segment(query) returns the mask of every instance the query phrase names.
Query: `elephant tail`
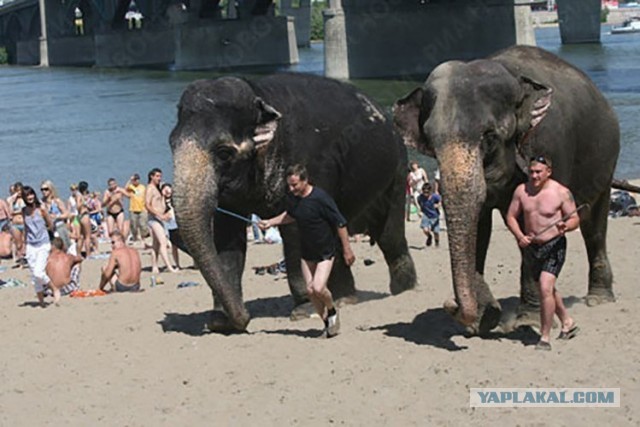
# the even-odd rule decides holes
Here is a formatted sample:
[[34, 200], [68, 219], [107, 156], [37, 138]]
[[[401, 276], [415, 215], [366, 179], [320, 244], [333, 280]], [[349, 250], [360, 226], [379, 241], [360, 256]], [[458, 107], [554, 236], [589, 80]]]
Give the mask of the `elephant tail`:
[[640, 193], [640, 187], [629, 183], [629, 181], [616, 179], [614, 178], [612, 181], [611, 187], [615, 189], [622, 190], [635, 193]]

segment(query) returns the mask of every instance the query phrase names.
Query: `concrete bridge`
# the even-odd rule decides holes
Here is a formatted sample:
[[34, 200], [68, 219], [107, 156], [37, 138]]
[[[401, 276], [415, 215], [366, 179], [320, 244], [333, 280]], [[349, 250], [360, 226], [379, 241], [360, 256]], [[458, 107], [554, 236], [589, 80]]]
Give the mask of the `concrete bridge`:
[[[454, 59], [467, 60], [479, 58], [515, 44], [535, 44], [530, 12], [530, 2], [525, 0], [368, 0], [329, 0], [330, 7], [325, 11], [325, 75], [337, 78], [381, 78], [393, 76], [425, 76], [437, 65], [445, 61]], [[591, 43], [600, 41], [600, 0], [557, 0], [560, 29], [563, 43]]]
[[[298, 0], [295, 5], [289, 0], [281, 1], [281, 16], [276, 16], [274, 0], [243, 0], [229, 1], [226, 9], [221, 7], [221, 0], [136, 0], [135, 4], [143, 20], [129, 20], [131, 0], [15, 0], [0, 7], [0, 44], [5, 46], [11, 63], [23, 65], [57, 65], [115, 67], [171, 67], [177, 69], [220, 69], [246, 66], [292, 64], [298, 61], [298, 36], [302, 45], [309, 44], [310, 28], [310, 0]], [[293, 24], [297, 18], [300, 22], [297, 27]]]
[[[297, 45], [309, 44], [311, 0], [280, 0], [280, 9], [276, 13], [274, 0], [136, 0], [135, 4], [143, 17], [142, 22], [129, 20], [131, 0], [14, 0], [0, 8], [0, 44], [6, 47], [11, 63], [26, 65], [69, 65], [111, 67], [167, 67], [175, 69], [223, 69], [247, 66], [292, 64], [298, 61]], [[515, 44], [535, 44], [527, 0], [329, 0], [329, 7], [325, 12], [325, 74], [337, 78], [376, 78], [425, 75], [438, 64], [449, 59], [474, 59]], [[600, 42], [600, 0], [557, 0], [562, 43]]]

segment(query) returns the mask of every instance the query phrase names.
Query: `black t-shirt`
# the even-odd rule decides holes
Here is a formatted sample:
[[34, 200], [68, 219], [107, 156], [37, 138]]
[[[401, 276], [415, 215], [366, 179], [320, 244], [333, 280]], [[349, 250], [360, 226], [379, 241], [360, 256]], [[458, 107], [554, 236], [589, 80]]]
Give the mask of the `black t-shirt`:
[[335, 255], [337, 243], [337, 228], [346, 226], [346, 219], [339, 211], [334, 200], [323, 190], [317, 187], [313, 187], [312, 192], [306, 197], [298, 197], [288, 194], [287, 207], [286, 212], [296, 220], [300, 232], [302, 256], [305, 260], [317, 262], [331, 258]]

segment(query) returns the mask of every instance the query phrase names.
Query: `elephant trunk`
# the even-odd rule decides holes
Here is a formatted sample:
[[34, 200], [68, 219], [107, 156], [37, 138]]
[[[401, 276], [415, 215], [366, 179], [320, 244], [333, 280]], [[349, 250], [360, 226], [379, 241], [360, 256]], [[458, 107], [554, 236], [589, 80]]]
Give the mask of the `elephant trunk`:
[[451, 142], [437, 154], [441, 175], [442, 196], [446, 215], [452, 273], [456, 303], [445, 303], [445, 309], [453, 311], [460, 322], [467, 326], [471, 325], [477, 320], [478, 314], [477, 298], [474, 283], [476, 272], [477, 229], [480, 211], [486, 195], [486, 188], [480, 151], [463, 142]]
[[176, 217], [183, 240], [216, 298], [222, 305], [234, 328], [241, 331], [245, 330], [250, 318], [239, 293], [226, 280], [217, 252], [214, 240], [214, 214], [218, 204], [218, 178], [210, 152], [202, 148], [196, 141], [187, 139], [179, 142], [173, 150], [174, 168], [174, 201]]

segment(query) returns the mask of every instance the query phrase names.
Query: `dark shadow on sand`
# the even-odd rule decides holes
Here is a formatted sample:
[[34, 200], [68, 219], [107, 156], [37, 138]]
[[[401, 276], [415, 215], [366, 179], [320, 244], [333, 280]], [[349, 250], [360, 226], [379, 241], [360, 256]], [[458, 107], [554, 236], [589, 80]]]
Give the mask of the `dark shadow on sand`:
[[[41, 308], [45, 308], [46, 307], [42, 307], [38, 301], [26, 301], [21, 304], [18, 305], [18, 307]], [[45, 302], [45, 306], [48, 306], [52, 303]]]
[[283, 296], [274, 297], [260, 298], [246, 302], [245, 305], [252, 318], [279, 317], [289, 317], [294, 305], [292, 297], [289, 295], [281, 295]]
[[178, 332], [193, 336], [201, 336], [210, 333], [206, 326], [208, 320], [210, 316], [211, 310], [197, 313], [195, 312], [187, 314], [173, 313], [165, 313], [165, 318], [157, 322], [162, 328], [164, 332]]
[[[468, 346], [460, 346], [453, 342], [452, 337], [459, 336], [468, 337], [470, 336], [463, 326], [459, 324], [442, 308], [431, 308], [416, 316], [411, 323], [403, 322], [393, 323], [385, 325], [358, 328], [363, 331], [374, 331], [379, 330], [384, 331], [385, 335], [392, 337], [400, 338], [418, 345], [427, 345], [451, 351], [467, 350]], [[531, 346], [536, 344], [540, 337], [531, 327], [524, 326], [507, 333], [501, 332], [490, 332], [481, 336], [482, 339], [497, 340], [505, 339], [520, 342], [525, 346]], [[503, 310], [503, 319], [505, 313], [511, 313], [514, 317], [519, 303], [519, 297], [509, 297], [498, 300]], [[583, 304], [585, 299], [574, 296], [569, 296], [563, 299], [565, 304], [569, 308], [576, 304]]]
[[[195, 312], [187, 314], [175, 313], [165, 313], [165, 317], [157, 322], [162, 328], [164, 332], [178, 332], [193, 336], [200, 336], [211, 333], [206, 326], [211, 314], [211, 310], [200, 312]], [[245, 305], [250, 314], [252, 319], [271, 317], [289, 317], [294, 306], [293, 300], [289, 294], [275, 297], [260, 298], [246, 302]], [[322, 334], [322, 331], [314, 330], [304, 331], [281, 329], [280, 330], [264, 331], [260, 331], [263, 333], [289, 335], [295, 335], [309, 338], [313, 338]], [[357, 295], [359, 303], [381, 299], [389, 296], [391, 294], [371, 291], [358, 291]]]
[[262, 330], [254, 332], [254, 334], [282, 335], [287, 336], [294, 336], [298, 337], [305, 338], [317, 339], [323, 337], [323, 330], [315, 329], [304, 330], [290, 329], [279, 329], [277, 330]]
[[356, 295], [357, 297], [358, 304], [365, 302], [378, 300], [386, 298], [391, 296], [391, 294], [386, 292], [381, 292], [362, 290], [358, 290]]
[[400, 338], [418, 345], [427, 345], [451, 351], [457, 351], [466, 349], [466, 346], [459, 346], [450, 339], [454, 336], [464, 336], [464, 328], [456, 323], [442, 308], [432, 308], [423, 313], [417, 315], [411, 323], [401, 322], [360, 329], [366, 331], [384, 331], [385, 335], [392, 337]]

